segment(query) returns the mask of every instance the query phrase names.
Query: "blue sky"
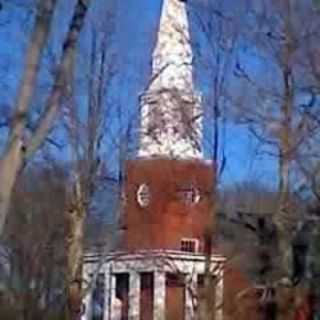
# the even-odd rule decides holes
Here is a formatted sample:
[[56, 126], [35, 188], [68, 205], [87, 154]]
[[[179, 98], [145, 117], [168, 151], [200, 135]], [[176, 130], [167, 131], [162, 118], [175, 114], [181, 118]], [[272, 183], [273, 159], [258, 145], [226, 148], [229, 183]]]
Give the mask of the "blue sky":
[[[127, 117], [134, 117], [137, 106], [138, 95], [143, 90], [150, 72], [151, 55], [153, 46], [155, 42], [157, 27], [159, 22], [162, 0], [156, 0], [109, 0], [109, 5], [113, 2], [117, 7], [116, 25], [114, 49], [116, 53], [117, 75], [110, 90], [112, 96], [125, 115], [124, 121], [128, 121]], [[0, 72], [4, 75], [0, 84], [2, 95], [0, 109], [1, 113], [8, 103], [12, 103], [16, 90], [23, 64], [23, 58], [32, 21], [32, 17], [29, 12], [18, 7], [11, 6], [9, 0], [6, 5], [9, 10], [0, 11], [0, 56]], [[273, 161], [267, 157], [256, 156], [257, 143], [248, 133], [246, 129], [229, 123], [226, 132], [226, 150], [227, 164], [223, 178], [224, 183], [229, 184], [240, 181], [253, 179], [274, 185], [276, 169]], [[248, 55], [247, 63], [255, 73], [263, 70], [261, 62]], [[64, 1], [60, 1], [60, 7], [64, 12], [68, 12], [68, 4]], [[69, 18], [63, 15], [58, 21], [59, 25], [67, 25], [64, 20]], [[114, 130], [118, 127], [115, 121], [113, 125]], [[59, 43], [59, 37], [55, 37], [55, 42]], [[198, 84], [198, 89], [201, 93], [202, 89]], [[97, 1], [98, 5], [102, 5], [100, 1]]]
[[[119, 20], [118, 39], [119, 59], [121, 67], [119, 78], [120, 78], [119, 87], [115, 89], [118, 93], [121, 100], [121, 104], [127, 108], [135, 108], [136, 98], [144, 84], [150, 71], [151, 54], [154, 43], [161, 10], [161, 0], [129, 0], [121, 2], [119, 9]], [[269, 184], [274, 185], [276, 173], [276, 168], [272, 159], [257, 153], [258, 147], [257, 142], [251, 137], [246, 128], [229, 124], [226, 133], [226, 150], [227, 164], [222, 181], [226, 184], [230, 184], [246, 180], [255, 180]], [[246, 59], [247, 63], [255, 73], [264, 72], [263, 66], [260, 61], [252, 56]], [[198, 84], [198, 90], [201, 92], [203, 88]], [[197, 34], [193, 36], [202, 36]]]

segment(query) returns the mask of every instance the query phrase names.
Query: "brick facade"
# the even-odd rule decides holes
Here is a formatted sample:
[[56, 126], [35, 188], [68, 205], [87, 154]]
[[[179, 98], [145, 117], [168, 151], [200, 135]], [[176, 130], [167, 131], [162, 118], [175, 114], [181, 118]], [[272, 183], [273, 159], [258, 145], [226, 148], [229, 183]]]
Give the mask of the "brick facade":
[[[122, 245], [122, 249], [128, 250], [155, 249], [181, 250], [181, 239], [198, 239], [198, 252], [203, 252], [203, 235], [208, 220], [209, 210], [209, 200], [214, 175], [212, 165], [203, 161], [197, 160], [145, 159], [127, 161], [127, 173], [124, 192], [126, 199], [124, 207], [122, 224], [124, 231]], [[146, 184], [149, 190], [149, 204], [144, 207], [137, 202], [137, 194], [139, 186]]]

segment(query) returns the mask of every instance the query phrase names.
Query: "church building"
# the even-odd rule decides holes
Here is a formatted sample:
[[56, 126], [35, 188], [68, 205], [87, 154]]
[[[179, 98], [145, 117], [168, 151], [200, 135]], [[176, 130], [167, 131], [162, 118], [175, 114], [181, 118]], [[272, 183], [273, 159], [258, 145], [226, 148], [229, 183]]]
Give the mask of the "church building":
[[[84, 275], [88, 280], [98, 267], [103, 283], [103, 320], [194, 320], [197, 310], [200, 290], [203, 285], [206, 258], [204, 252], [204, 235], [209, 220], [210, 198], [214, 180], [214, 164], [204, 158], [202, 147], [202, 125], [203, 111], [201, 105], [201, 97], [196, 91], [193, 84], [193, 57], [187, 13], [187, 2], [179, 0], [163, 0], [157, 39], [152, 58], [152, 72], [147, 90], [142, 95], [140, 109], [141, 115], [139, 148], [136, 159], [127, 160], [120, 221], [121, 238], [118, 248], [104, 256], [102, 261], [100, 256], [90, 253], [85, 256]], [[211, 257], [211, 266], [213, 275], [217, 279], [215, 288], [216, 320], [222, 320], [223, 274], [224, 257], [213, 253]], [[92, 320], [92, 295], [90, 291], [85, 298], [85, 312], [81, 319]]]

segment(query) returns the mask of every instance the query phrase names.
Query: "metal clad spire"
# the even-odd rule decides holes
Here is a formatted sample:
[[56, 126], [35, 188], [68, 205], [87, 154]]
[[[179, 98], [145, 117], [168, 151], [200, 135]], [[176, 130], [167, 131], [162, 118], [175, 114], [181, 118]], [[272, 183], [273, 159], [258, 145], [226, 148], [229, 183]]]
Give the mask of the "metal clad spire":
[[193, 57], [186, 7], [186, 3], [180, 0], [163, 0], [163, 3], [156, 45], [153, 53], [151, 81], [148, 89], [141, 100], [141, 126], [139, 156], [144, 157], [150, 157], [154, 156], [178, 158], [202, 158], [201, 141], [201, 126], [202, 112], [200, 104], [200, 96], [196, 94], [193, 85], [193, 69], [192, 65]]

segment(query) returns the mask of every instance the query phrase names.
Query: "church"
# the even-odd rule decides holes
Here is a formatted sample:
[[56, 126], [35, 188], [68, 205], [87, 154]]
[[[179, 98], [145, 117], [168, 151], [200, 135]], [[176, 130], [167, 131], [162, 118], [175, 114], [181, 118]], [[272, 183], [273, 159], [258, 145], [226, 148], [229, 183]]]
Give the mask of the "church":
[[[152, 72], [148, 86], [140, 100], [140, 131], [139, 148], [136, 158], [126, 161], [125, 178], [122, 193], [122, 202], [120, 222], [121, 240], [116, 250], [109, 253], [101, 259], [98, 255], [87, 253], [83, 268], [84, 276], [88, 281], [98, 266], [103, 284], [103, 320], [129, 319], [136, 320], [188, 320], [195, 319], [199, 300], [199, 292], [203, 287], [206, 259], [204, 252], [204, 236], [210, 216], [210, 204], [215, 172], [213, 162], [204, 157], [202, 147], [202, 125], [203, 112], [201, 104], [201, 95], [195, 89], [193, 83], [193, 55], [191, 44], [186, 2], [179, 0], [164, 0], [163, 2], [157, 38], [152, 58]], [[217, 320], [223, 320], [222, 304], [224, 284], [223, 267], [226, 259], [217, 253], [212, 252], [210, 265], [212, 276], [216, 279], [214, 303]], [[81, 319], [86, 320], [92, 319], [92, 291], [85, 296], [85, 311]]]

